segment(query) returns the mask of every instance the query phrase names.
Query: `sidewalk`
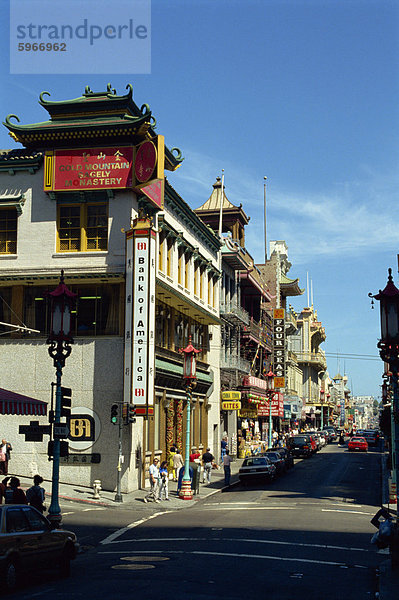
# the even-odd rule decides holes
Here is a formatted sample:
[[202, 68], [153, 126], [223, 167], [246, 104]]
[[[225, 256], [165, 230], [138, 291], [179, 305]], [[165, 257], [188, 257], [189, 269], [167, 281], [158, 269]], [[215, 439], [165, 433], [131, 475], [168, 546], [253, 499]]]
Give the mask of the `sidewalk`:
[[[162, 501], [159, 503], [151, 502], [145, 503], [144, 498], [149, 492], [149, 488], [134, 491], [127, 494], [122, 494], [122, 502], [115, 502], [115, 491], [100, 491], [100, 499], [93, 498], [93, 490], [89, 488], [77, 485], [61, 483], [59, 485], [59, 502], [66, 500], [89, 505], [113, 508], [132, 508], [146, 512], [154, 512], [154, 510], [176, 509], [180, 509], [192, 506], [197, 502], [219, 492], [228, 492], [228, 490], [238, 484], [238, 471], [242, 463], [242, 459], [235, 459], [231, 465], [231, 478], [230, 487], [226, 487], [224, 483], [224, 472], [223, 467], [212, 471], [211, 480], [210, 485], [206, 484], [200, 483], [199, 494], [193, 495], [193, 500], [181, 500], [177, 494], [177, 482], [169, 481], [169, 501]], [[44, 481], [42, 485], [46, 491], [46, 503], [48, 508], [51, 501], [51, 481]], [[21, 480], [21, 486], [24, 490], [30, 487], [33, 483], [32, 479], [20, 475], [16, 475]]]
[[[391, 558], [385, 560], [380, 564], [379, 589], [379, 600], [397, 600], [399, 593], [399, 570], [393, 571], [391, 565]], [[382, 452], [381, 457], [381, 474], [382, 482], [381, 480], [382, 492], [382, 505], [388, 505], [389, 494], [388, 489], [388, 472], [386, 468], [386, 462], [387, 454]], [[396, 512], [390, 504], [390, 511], [394, 516]]]

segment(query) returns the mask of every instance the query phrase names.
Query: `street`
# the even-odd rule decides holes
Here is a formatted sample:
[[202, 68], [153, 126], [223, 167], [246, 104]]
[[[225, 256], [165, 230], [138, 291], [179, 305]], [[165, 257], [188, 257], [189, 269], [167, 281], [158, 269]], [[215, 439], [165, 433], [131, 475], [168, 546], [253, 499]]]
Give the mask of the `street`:
[[356, 454], [332, 444], [311, 458], [295, 462], [295, 467], [271, 484], [239, 485], [197, 503], [188, 509], [168, 511], [165, 502], [144, 517], [124, 508], [87, 507], [74, 503], [63, 504], [64, 527], [76, 532], [84, 550], [72, 565], [72, 577], [65, 581], [39, 576], [11, 596], [16, 599], [39, 598], [96, 598], [100, 595], [113, 599], [128, 593], [138, 599], [187, 600], [241, 599], [256, 594], [270, 599], [289, 600], [297, 599], [332, 600], [354, 593], [359, 600], [373, 597], [376, 587], [375, 569], [383, 558], [369, 542], [375, 530], [370, 522], [380, 505], [380, 453]]

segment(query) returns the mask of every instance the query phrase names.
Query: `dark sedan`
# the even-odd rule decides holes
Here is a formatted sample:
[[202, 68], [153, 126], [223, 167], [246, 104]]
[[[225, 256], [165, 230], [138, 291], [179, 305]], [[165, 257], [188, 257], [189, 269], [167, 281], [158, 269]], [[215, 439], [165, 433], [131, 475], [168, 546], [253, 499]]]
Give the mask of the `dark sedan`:
[[279, 451], [275, 450], [276, 451], [269, 451], [263, 454], [271, 461], [271, 463], [275, 466], [276, 470], [276, 474], [277, 476], [282, 474], [285, 473], [286, 469], [285, 461], [283, 457]]
[[75, 558], [78, 548], [78, 544], [75, 533], [57, 529], [52, 529], [48, 520], [33, 507], [24, 505], [0, 505], [0, 572], [2, 576], [2, 587], [10, 590], [16, 587], [19, 577], [22, 572], [42, 569], [57, 568], [61, 576], [68, 576], [70, 572], [70, 561]]

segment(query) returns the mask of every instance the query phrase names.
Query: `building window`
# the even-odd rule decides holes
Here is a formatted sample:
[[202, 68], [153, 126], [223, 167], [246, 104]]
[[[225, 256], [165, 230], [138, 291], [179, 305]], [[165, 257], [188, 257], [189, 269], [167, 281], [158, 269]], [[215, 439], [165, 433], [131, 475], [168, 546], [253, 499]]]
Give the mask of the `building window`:
[[184, 256], [184, 285], [185, 289], [189, 289], [189, 278], [190, 260], [190, 256], [187, 252]]
[[8, 209], [2, 208], [0, 211], [0, 254], [16, 254], [17, 248], [17, 212], [15, 208]]
[[158, 258], [158, 267], [159, 271], [164, 272], [164, 258], [166, 241], [165, 232], [161, 231], [158, 238], [159, 243]]
[[171, 277], [172, 275], [172, 266], [173, 246], [173, 238], [169, 237], [167, 239], [167, 259], [166, 272], [167, 276]]
[[58, 218], [57, 223], [58, 237], [57, 252], [63, 252], [96, 251], [103, 251], [107, 250], [108, 238], [108, 207], [107, 203], [96, 203], [90, 204], [84, 203], [82, 204], [65, 205], [63, 204], [58, 205]]
[[[2, 287], [0, 290], [0, 321], [4, 323], [11, 323], [11, 314], [12, 292], [12, 287]], [[11, 332], [9, 327], [0, 324], [0, 334], [3, 335]]]
[[205, 267], [203, 266], [200, 267], [200, 272], [199, 276], [200, 284], [199, 297], [202, 299], [204, 299], [204, 283], [205, 271]]
[[184, 256], [184, 252], [183, 248], [180, 247], [178, 251], [178, 282], [181, 286], [183, 283], [183, 266]]
[[[106, 284], [97, 286], [70, 286], [70, 290], [78, 294], [75, 307], [71, 315], [71, 329], [73, 337], [108, 335], [119, 335], [119, 314], [120, 284]], [[39, 330], [41, 335], [47, 335], [50, 327], [50, 306], [46, 293], [54, 288], [32, 286], [25, 288], [24, 297], [24, 321], [29, 327]]]
[[199, 290], [199, 285], [200, 267], [199, 262], [198, 260], [194, 262], [194, 295], [198, 296]]

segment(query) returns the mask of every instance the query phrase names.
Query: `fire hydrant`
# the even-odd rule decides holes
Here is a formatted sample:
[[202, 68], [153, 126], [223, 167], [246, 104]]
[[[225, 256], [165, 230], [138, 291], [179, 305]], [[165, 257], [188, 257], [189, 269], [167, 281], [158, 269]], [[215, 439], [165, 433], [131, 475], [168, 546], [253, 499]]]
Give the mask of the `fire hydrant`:
[[93, 497], [94, 499], [98, 499], [100, 498], [100, 494], [99, 493], [101, 490], [102, 489], [101, 484], [101, 480], [94, 480], [93, 485]]

